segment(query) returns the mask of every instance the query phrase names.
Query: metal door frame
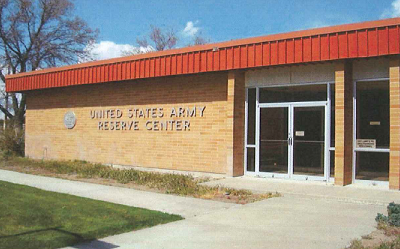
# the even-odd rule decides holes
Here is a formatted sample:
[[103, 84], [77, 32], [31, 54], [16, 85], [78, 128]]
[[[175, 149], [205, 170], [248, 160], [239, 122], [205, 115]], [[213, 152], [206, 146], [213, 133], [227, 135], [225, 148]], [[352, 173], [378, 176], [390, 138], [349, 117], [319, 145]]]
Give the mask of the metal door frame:
[[[329, 159], [328, 152], [329, 154], [329, 146], [330, 146], [328, 137], [330, 136], [329, 126], [330, 122], [329, 115], [328, 101], [312, 101], [308, 102], [294, 102], [272, 103], [258, 103], [256, 107], [256, 147], [255, 170], [254, 174], [261, 177], [280, 178], [288, 178], [298, 180], [305, 180], [328, 181], [330, 176], [330, 165], [328, 161]], [[294, 108], [299, 107], [324, 107], [324, 112], [325, 117], [324, 128], [325, 133], [324, 146], [324, 176], [297, 175], [293, 174], [293, 145], [288, 144], [288, 173], [286, 174], [263, 172], [259, 171], [260, 143], [260, 113], [262, 108], [288, 108], [288, 135], [293, 141], [294, 117]]]
[[[360, 83], [374, 81], [389, 81], [389, 92], [390, 90], [390, 85], [389, 78], [373, 78], [369, 79], [359, 79], [353, 81], [353, 147], [352, 170], [352, 183], [359, 183], [374, 186], [378, 185], [383, 186], [389, 186], [389, 181], [370, 180], [366, 180], [356, 179], [356, 160], [357, 152], [365, 152], [386, 153], [390, 153], [390, 147], [386, 148], [366, 149], [356, 148], [357, 132], [357, 87], [356, 89], [357, 83]], [[390, 168], [390, 161], [389, 166]], [[389, 117], [390, 120], [390, 114]]]

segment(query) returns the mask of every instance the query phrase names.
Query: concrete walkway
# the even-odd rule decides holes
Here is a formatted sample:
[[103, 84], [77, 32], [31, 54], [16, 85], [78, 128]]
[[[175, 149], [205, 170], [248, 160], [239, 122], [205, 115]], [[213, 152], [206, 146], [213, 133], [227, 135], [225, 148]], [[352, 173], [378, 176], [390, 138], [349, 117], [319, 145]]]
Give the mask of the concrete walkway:
[[219, 210], [228, 208], [237, 205], [228, 203], [209, 201], [201, 199], [162, 194], [158, 193], [136, 190], [127, 188], [110, 186], [83, 182], [66, 180], [57, 178], [39, 176], [3, 170], [0, 170], [0, 180], [34, 187], [45, 190], [56, 192], [69, 194], [88, 198], [137, 207], [160, 211], [173, 214], [178, 214], [186, 218], [209, 213]]
[[225, 178], [203, 183], [205, 185], [214, 186], [218, 185], [228, 187], [240, 189], [247, 189], [256, 192], [278, 192], [287, 197], [291, 196], [311, 198], [312, 199], [323, 199], [354, 203], [373, 204], [387, 206], [388, 202], [394, 201], [400, 204], [400, 191], [388, 190], [388, 186], [376, 186], [361, 184], [352, 184], [344, 187], [332, 185], [333, 183], [318, 182], [314, 181], [298, 181], [282, 179], [260, 178], [244, 176], [243, 177]]
[[[347, 187], [342, 188], [315, 183], [295, 183], [272, 181], [266, 179], [242, 178], [230, 178], [214, 181], [207, 184], [221, 184], [238, 188], [252, 189], [256, 191], [269, 190], [276, 190], [284, 193], [284, 197], [274, 198], [246, 205], [239, 205], [152, 193], [122, 188], [29, 175], [13, 172], [0, 170], [0, 180], [18, 183], [58, 192], [66, 193], [128, 205], [143, 207], [183, 215], [187, 219], [142, 230], [113, 236], [98, 240], [85, 244], [69, 247], [82, 249], [97, 248], [107, 249], [116, 248], [124, 249], [133, 248], [169, 249], [184, 248], [286, 248], [330, 248], [335, 249], [344, 248], [353, 239], [367, 234], [375, 229], [375, 217], [377, 212], [385, 212], [387, 203], [393, 201], [400, 202], [400, 192], [375, 189]], [[283, 191], [278, 188], [280, 184]]]

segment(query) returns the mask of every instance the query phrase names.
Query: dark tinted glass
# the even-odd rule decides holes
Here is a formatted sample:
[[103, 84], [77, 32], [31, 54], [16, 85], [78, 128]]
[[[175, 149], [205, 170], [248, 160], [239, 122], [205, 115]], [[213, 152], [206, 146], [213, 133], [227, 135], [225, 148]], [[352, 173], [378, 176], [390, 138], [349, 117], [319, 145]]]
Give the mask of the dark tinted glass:
[[356, 152], [356, 179], [365, 180], [388, 181], [389, 173], [389, 153], [381, 152]]
[[330, 151], [330, 177], [335, 177], [335, 151]]
[[363, 82], [357, 83], [356, 89], [357, 93], [357, 139], [371, 139], [376, 140], [376, 148], [389, 148], [389, 107], [389, 81], [381, 81], [379, 82]]
[[330, 84], [331, 104], [331, 127], [330, 131], [331, 137], [331, 142], [330, 147], [335, 147], [335, 86], [334, 84]]
[[292, 102], [315, 101], [327, 101], [327, 84], [321, 85], [308, 85], [300, 86], [280, 87], [276, 87], [260, 88], [260, 94], [259, 99], [260, 103], [267, 103], [288, 102]]
[[322, 176], [324, 175], [324, 161], [325, 125], [325, 107], [294, 107], [294, 123], [293, 146], [293, 170], [294, 174]]
[[255, 148], [247, 148], [247, 171], [254, 172], [255, 170]]
[[254, 145], [255, 143], [255, 116], [256, 108], [256, 89], [248, 89], [248, 118], [247, 137], [247, 144], [251, 144]]
[[288, 173], [288, 108], [284, 107], [279, 107], [277, 108], [261, 108], [260, 115], [260, 147], [259, 170], [261, 172]]

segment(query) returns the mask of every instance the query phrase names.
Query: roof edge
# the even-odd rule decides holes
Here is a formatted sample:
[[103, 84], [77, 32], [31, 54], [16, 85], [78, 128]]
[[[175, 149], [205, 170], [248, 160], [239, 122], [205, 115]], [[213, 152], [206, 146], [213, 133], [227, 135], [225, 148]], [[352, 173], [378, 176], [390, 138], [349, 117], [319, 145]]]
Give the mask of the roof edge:
[[153, 52], [142, 54], [122, 57], [83, 63], [51, 68], [11, 75], [7, 75], [6, 79], [16, 78], [33, 75], [64, 71], [75, 69], [125, 62], [143, 59], [147, 59], [171, 55], [210, 50], [216, 48], [220, 49], [222, 48], [238, 46], [253, 43], [269, 42], [287, 39], [293, 39], [318, 35], [342, 32], [349, 32], [349, 31], [383, 27], [396, 25], [400, 25], [400, 18], [389, 18], [380, 20], [338, 25], [318, 28], [281, 33], [255, 37], [239, 39], [228, 41], [187, 47], [161, 51]]

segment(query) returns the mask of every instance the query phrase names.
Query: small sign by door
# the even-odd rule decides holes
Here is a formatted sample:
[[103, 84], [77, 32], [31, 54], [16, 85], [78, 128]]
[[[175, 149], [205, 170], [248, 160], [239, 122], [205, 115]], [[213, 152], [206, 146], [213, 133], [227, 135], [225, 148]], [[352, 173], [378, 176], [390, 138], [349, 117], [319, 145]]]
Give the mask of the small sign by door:
[[356, 148], [370, 148], [375, 149], [376, 147], [376, 140], [374, 139], [357, 139], [356, 142]]
[[370, 125], [373, 126], [377, 126], [381, 125], [381, 122], [379, 121], [370, 121]]
[[295, 131], [295, 135], [298, 136], [304, 136], [305, 135], [304, 131]]

